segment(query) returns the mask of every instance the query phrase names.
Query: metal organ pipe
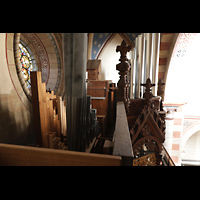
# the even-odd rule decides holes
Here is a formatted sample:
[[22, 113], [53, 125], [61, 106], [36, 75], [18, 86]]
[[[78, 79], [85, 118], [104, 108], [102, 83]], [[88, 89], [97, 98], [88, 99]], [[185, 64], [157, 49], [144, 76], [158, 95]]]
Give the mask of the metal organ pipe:
[[137, 60], [136, 69], [137, 73], [136, 78], [136, 95], [135, 93], [136, 97], [135, 95], [136, 98], [140, 98], [140, 91], [141, 75], [141, 69], [140, 65], [141, 65], [139, 57], [140, 49], [139, 41], [139, 37], [137, 38], [136, 39], [136, 50]]
[[153, 39], [154, 39], [153, 35], [154, 37], [153, 33], [145, 33], [144, 36], [145, 34], [146, 46], [146, 73], [147, 71], [145, 79], [150, 78], [152, 81], [152, 68], [153, 52]]
[[131, 85], [130, 90], [130, 99], [131, 99], [135, 98], [135, 94], [136, 82], [136, 48], [134, 48], [131, 52], [131, 80], [130, 87]]
[[[141, 98], [143, 94], [143, 91], [140, 91], [144, 88], [141, 88], [140, 84], [146, 82], [147, 78], [150, 78], [152, 82], [153, 83], [157, 84], [158, 80], [159, 57], [160, 41], [160, 33], [146, 33], [139, 35], [135, 40], [135, 53], [134, 51], [135, 58], [133, 68], [134, 66], [133, 72], [134, 70], [133, 77], [133, 81], [135, 89], [134, 94], [134, 98]], [[157, 87], [154, 87], [153, 91], [153, 95], [156, 96], [157, 94]]]
[[[142, 34], [139, 36], [139, 40], [141, 47], [140, 51], [141, 57], [140, 56], [141, 62], [141, 81], [143, 84], [146, 80], [145, 79], [144, 80], [146, 71], [145, 68], [145, 64], [144, 66], [145, 62], [145, 38]], [[144, 90], [143, 86], [140, 90], [141, 90], [140, 97], [144, 96], [143, 95], [143, 88]]]
[[[158, 84], [156, 83], [158, 83], [158, 79], [159, 63], [159, 58], [160, 42], [160, 33], [154, 33], [154, 43], [153, 48], [154, 46], [153, 53], [153, 62], [152, 77], [152, 83]], [[157, 96], [157, 87], [153, 87], [152, 90], [153, 95], [156, 96]]]

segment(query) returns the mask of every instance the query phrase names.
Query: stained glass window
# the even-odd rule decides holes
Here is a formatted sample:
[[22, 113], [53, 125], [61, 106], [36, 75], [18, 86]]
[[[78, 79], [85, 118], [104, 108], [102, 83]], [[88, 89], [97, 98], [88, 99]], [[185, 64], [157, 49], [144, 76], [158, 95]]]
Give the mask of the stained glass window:
[[19, 43], [19, 50], [20, 48], [19, 54], [21, 66], [21, 70], [26, 84], [28, 88], [29, 90], [31, 86], [30, 74], [30, 71], [34, 70], [33, 69], [32, 60], [29, 52], [22, 43]]

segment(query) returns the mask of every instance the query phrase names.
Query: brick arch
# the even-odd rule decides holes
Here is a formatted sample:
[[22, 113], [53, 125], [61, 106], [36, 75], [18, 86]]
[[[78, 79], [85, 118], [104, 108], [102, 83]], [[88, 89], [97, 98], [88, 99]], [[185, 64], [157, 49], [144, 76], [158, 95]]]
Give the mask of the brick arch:
[[178, 33], [162, 33], [161, 38], [160, 46], [159, 63], [159, 73], [158, 78], [164, 80], [162, 81], [166, 82], [167, 72], [168, 74], [168, 69], [172, 55], [174, 47], [176, 43], [178, 35]]
[[[159, 68], [158, 79], [162, 79], [162, 80], [165, 84], [167, 79], [168, 70], [170, 63], [172, 55], [177, 39], [177, 38], [179, 34], [177, 33], [162, 33], [161, 36], [160, 46], [159, 59]], [[165, 86], [164, 88], [164, 92], [165, 92]], [[163, 97], [166, 95], [164, 93]]]
[[161, 43], [160, 46], [159, 65], [159, 78], [158, 76], [159, 80], [161, 78], [166, 84], [168, 72], [170, 64], [174, 57], [177, 51], [181, 49], [186, 49], [188, 44], [190, 44], [197, 34], [198, 33], [162, 33]]

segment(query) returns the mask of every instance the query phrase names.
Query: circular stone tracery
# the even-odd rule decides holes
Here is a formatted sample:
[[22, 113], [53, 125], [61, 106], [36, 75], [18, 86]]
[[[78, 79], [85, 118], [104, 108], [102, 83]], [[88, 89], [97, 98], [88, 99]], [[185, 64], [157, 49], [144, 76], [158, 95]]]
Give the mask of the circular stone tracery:
[[26, 38], [33, 46], [37, 53], [39, 57], [40, 65], [42, 76], [42, 82], [47, 84], [48, 83], [50, 68], [49, 59], [46, 51], [45, 48], [40, 40], [37, 36], [36, 34], [32, 33], [22, 33], [22, 35], [26, 37]]
[[19, 44], [19, 49], [20, 49], [19, 53], [19, 57], [21, 65], [21, 71], [23, 75], [27, 88], [30, 90], [31, 85], [30, 74], [30, 73], [33, 69], [32, 61], [31, 56], [29, 52], [25, 47], [25, 46], [20, 43]]
[[[41, 71], [42, 78], [42, 82], [46, 84], [46, 88], [52, 90], [56, 94], [62, 96], [64, 95], [63, 79], [63, 75], [62, 70], [63, 72], [62, 55], [62, 35], [58, 33], [15, 33], [14, 42], [14, 46], [15, 50], [14, 52], [17, 74], [20, 82], [24, 92], [30, 101], [32, 100], [30, 81], [27, 84], [27, 73], [31, 73], [28, 68], [26, 70], [22, 67], [20, 49], [19, 46], [20, 42], [24, 46], [29, 53], [32, 60], [32, 71]], [[22, 68], [24, 71], [22, 73]]]

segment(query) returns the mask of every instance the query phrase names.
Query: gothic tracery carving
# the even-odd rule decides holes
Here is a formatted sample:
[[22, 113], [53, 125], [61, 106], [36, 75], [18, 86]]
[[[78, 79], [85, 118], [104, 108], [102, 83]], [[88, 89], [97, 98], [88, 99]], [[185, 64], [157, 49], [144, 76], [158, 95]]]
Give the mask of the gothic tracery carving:
[[[157, 156], [161, 153], [162, 149], [162, 143], [164, 142], [165, 138], [165, 115], [164, 111], [160, 112], [160, 102], [159, 104], [160, 97], [156, 97], [152, 98], [153, 96], [151, 92], [151, 87], [155, 86], [155, 84], [152, 84], [150, 79], [147, 79], [146, 84], [141, 84], [141, 85], [146, 87], [146, 89], [144, 95], [145, 100], [143, 99], [137, 100], [139, 104], [139, 101], [144, 106], [139, 108], [141, 109], [139, 113], [131, 128], [130, 127], [130, 131], [132, 142], [132, 146], [135, 160], [136, 159], [141, 158], [141, 160], [135, 161], [134, 161], [136, 165], [148, 165], [148, 159], [145, 158], [143, 159], [144, 156], [154, 153], [156, 156], [157, 161], [155, 163], [159, 164], [160, 162], [160, 156]], [[130, 106], [130, 110], [132, 110], [132, 106]]]
[[145, 156], [140, 158], [134, 159], [133, 164], [133, 166], [155, 166], [159, 165], [158, 159], [159, 160], [155, 154], [150, 154]]

